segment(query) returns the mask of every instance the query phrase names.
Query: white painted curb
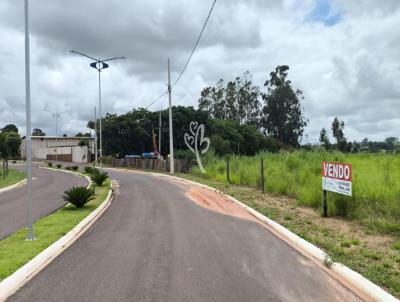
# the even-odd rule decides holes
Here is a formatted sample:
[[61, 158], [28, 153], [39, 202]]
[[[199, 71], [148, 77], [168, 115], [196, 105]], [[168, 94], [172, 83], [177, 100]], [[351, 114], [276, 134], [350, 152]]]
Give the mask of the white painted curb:
[[61, 169], [52, 168], [48, 167], [38, 167], [41, 169], [45, 169], [55, 171], [67, 173], [81, 176], [85, 178], [88, 182], [87, 188], [89, 188], [91, 184], [91, 180], [88, 176], [83, 174], [79, 172], [72, 171]]
[[[263, 222], [280, 235], [284, 237], [295, 247], [299, 250], [313, 257], [318, 261], [321, 261], [322, 264], [327, 261], [331, 261], [329, 255], [314, 245], [295, 234], [281, 225], [234, 198], [212, 187], [189, 180], [175, 176], [151, 172], [147, 173], [159, 176], [168, 177], [185, 181], [189, 183], [209, 189], [225, 196], [229, 199], [247, 210], [251, 214]], [[384, 302], [399, 302], [399, 300], [360, 274], [352, 270], [346, 266], [340, 263], [335, 262], [331, 264], [331, 269], [362, 292], [375, 301]]]
[[110, 190], [106, 198], [97, 209], [92, 212], [77, 225], [65, 235], [48, 247], [19, 269], [0, 283], [0, 301], [4, 301], [13, 294], [30, 280], [73, 243], [83, 234], [88, 230], [93, 223], [104, 213], [111, 204], [113, 195], [112, 194], [112, 182], [111, 180]]
[[1, 189], [0, 188], [0, 193], [2, 193], [8, 191], [9, 191], [15, 188], [24, 185], [22, 184], [26, 184], [27, 179], [25, 177], [24, 179], [12, 185], [5, 187]]

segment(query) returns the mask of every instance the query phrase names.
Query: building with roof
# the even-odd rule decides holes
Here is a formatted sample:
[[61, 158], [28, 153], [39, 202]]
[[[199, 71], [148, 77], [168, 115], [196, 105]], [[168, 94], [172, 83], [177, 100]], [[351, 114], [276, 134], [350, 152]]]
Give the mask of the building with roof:
[[[92, 161], [94, 154], [94, 138], [86, 137], [67, 137], [45, 136], [31, 136], [32, 144], [32, 158], [35, 160], [54, 160], [77, 163], [86, 163]], [[26, 158], [26, 137], [23, 137], [21, 141], [21, 154], [22, 158]]]

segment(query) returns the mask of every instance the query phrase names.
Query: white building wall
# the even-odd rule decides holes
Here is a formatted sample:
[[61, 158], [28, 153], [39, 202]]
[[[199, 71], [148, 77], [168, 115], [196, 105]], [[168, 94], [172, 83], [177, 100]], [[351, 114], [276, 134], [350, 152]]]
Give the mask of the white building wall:
[[72, 161], [76, 163], [84, 163], [88, 162], [88, 147], [86, 146], [76, 146], [72, 147]]
[[[35, 159], [46, 159], [48, 154], [72, 154], [72, 158], [73, 162], [87, 162], [91, 159], [88, 157], [88, 146], [79, 147], [78, 145], [81, 140], [86, 138], [65, 138], [59, 137], [56, 141], [55, 137], [48, 137], [32, 137], [32, 157]], [[27, 139], [23, 138], [21, 144], [21, 156], [26, 159], [26, 140]], [[91, 154], [94, 154], [94, 138], [87, 138], [89, 141], [89, 149]]]

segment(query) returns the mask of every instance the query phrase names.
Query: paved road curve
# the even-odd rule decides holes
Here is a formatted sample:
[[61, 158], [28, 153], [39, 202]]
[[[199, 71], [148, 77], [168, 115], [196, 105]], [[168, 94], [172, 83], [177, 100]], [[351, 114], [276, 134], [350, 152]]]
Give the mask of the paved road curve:
[[[53, 171], [45, 169], [40, 169], [36, 163], [33, 167], [33, 186], [32, 207], [33, 217], [35, 221], [42, 217], [47, 215], [55, 211], [65, 205], [65, 202], [62, 198], [62, 193], [72, 186], [83, 185], [87, 185], [87, 181], [82, 177], [63, 172]], [[0, 194], [0, 239], [5, 237], [26, 226], [26, 205], [27, 191], [26, 184], [22, 186]], [[18, 170], [24, 170], [25, 166], [16, 165], [11, 167]]]
[[204, 209], [187, 198], [183, 188], [164, 179], [141, 173], [109, 172], [120, 184], [119, 192], [112, 205], [91, 229], [12, 297], [10, 301], [204, 301], [232, 302], [237, 301], [358, 301], [356, 297], [314, 264], [285, 243], [278, 239], [258, 223], [221, 214]]

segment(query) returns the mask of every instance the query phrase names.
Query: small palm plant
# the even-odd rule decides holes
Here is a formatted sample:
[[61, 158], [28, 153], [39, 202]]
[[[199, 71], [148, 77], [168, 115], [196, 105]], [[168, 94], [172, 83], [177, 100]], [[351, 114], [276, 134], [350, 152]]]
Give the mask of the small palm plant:
[[106, 179], [108, 178], [108, 174], [104, 172], [97, 172], [92, 174], [91, 179], [96, 185], [101, 186]]
[[90, 174], [94, 173], [93, 172], [93, 167], [89, 166], [85, 166], [84, 169], [85, 173]]
[[79, 187], [73, 187], [68, 190], [64, 191], [64, 195], [65, 194], [63, 197], [64, 200], [69, 202], [74, 205], [78, 208], [81, 208], [87, 203], [91, 200], [94, 199], [94, 190], [90, 189], [86, 189], [88, 188], [81, 186]]

